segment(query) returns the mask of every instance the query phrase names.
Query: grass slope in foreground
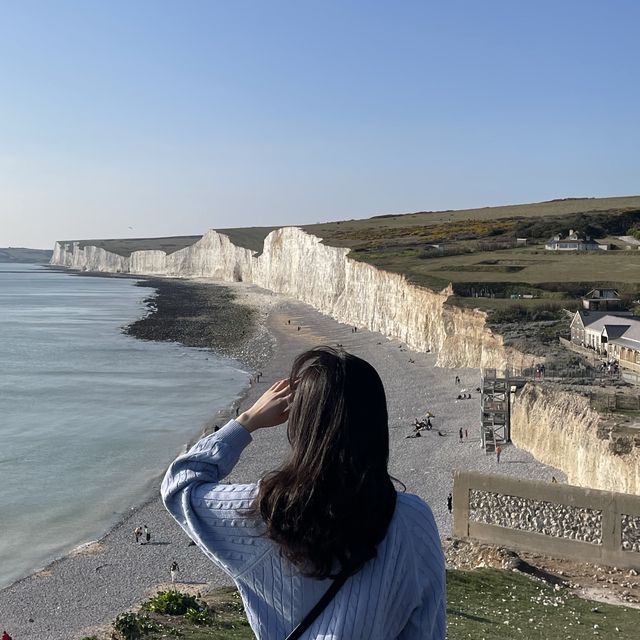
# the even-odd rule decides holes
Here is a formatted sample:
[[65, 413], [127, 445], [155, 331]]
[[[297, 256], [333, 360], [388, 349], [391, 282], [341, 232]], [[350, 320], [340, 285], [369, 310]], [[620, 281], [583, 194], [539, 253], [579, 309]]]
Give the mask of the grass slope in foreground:
[[[479, 569], [472, 571], [448, 570], [448, 640], [499, 640], [523, 638], [529, 640], [575, 640], [589, 636], [629, 640], [637, 638], [640, 621], [640, 610], [597, 603], [579, 598], [563, 590], [558, 591], [547, 585], [516, 572], [493, 569]], [[173, 616], [150, 614], [150, 621], [159, 625], [158, 630], [146, 633], [140, 637], [156, 640], [169, 637], [178, 637], [187, 640], [247, 640], [254, 638], [245, 617], [239, 595], [235, 589], [225, 588], [213, 591], [205, 599], [213, 614], [212, 626], [199, 626], [186, 620], [184, 616]]]

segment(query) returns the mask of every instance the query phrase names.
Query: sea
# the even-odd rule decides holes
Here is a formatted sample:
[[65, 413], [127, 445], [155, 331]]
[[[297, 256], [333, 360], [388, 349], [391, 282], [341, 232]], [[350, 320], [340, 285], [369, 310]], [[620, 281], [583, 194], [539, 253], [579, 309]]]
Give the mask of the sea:
[[219, 357], [210, 351], [184, 347], [178, 344], [141, 341], [122, 333], [122, 327], [145, 315], [149, 289], [137, 287], [135, 279], [79, 276], [33, 264], [0, 264], [0, 589], [84, 543], [97, 539], [127, 513], [157, 492], [160, 477], [173, 458], [201, 433], [204, 424], [241, 395], [248, 382], [248, 374], [237, 362]]

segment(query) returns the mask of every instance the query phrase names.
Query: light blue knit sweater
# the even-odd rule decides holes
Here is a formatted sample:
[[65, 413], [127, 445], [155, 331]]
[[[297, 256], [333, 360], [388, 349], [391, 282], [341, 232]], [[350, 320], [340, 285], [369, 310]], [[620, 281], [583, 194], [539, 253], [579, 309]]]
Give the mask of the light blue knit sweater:
[[[251, 434], [233, 419], [221, 430], [200, 440], [189, 452], [177, 458], [166, 473], [161, 490], [164, 504], [180, 525], [210, 559], [233, 578], [242, 596], [250, 625], [259, 640], [283, 640], [322, 596], [332, 581], [303, 577], [279, 552], [278, 546], [264, 535], [264, 524], [246, 514], [256, 494], [257, 484], [231, 485], [219, 483], [233, 469], [242, 451], [252, 441]], [[431, 511], [426, 503], [415, 495], [399, 493], [394, 514], [385, 537], [377, 549], [377, 555], [345, 583], [332, 601], [304, 635], [304, 639], [327, 640], [339, 639], [350, 640], [439, 640], [445, 638], [446, 618], [445, 568], [438, 531]]]

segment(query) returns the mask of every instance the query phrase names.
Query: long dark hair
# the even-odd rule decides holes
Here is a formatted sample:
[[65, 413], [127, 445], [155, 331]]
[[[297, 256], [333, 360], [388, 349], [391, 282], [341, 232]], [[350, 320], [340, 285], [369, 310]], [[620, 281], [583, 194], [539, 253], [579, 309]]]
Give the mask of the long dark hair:
[[343, 569], [355, 570], [375, 554], [375, 548], [384, 538], [395, 508], [396, 492], [387, 470], [389, 452], [387, 407], [384, 388], [377, 372], [369, 363], [353, 355], [327, 347], [317, 347], [298, 356], [293, 365], [290, 377], [291, 388], [295, 389], [288, 420], [288, 438], [292, 448], [289, 457], [281, 467], [263, 478], [254, 505], [266, 524], [268, 536], [280, 545], [282, 553], [305, 575], [324, 579]]

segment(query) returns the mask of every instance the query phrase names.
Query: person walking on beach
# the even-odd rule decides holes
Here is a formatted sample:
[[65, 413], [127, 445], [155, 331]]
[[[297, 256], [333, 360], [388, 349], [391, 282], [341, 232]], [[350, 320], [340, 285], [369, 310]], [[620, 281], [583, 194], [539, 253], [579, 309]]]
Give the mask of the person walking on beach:
[[496, 459], [498, 464], [500, 463], [500, 459], [502, 451], [502, 449], [499, 444], [496, 448]]
[[178, 572], [179, 572], [179, 567], [177, 562], [173, 561], [170, 567], [170, 571], [171, 579], [172, 584], [175, 584]]
[[447, 500], [447, 505], [448, 511], [451, 515], [452, 511], [452, 495], [451, 491], [448, 495]]
[[[404, 640], [444, 640], [446, 632], [445, 568], [439, 535], [431, 509], [419, 496], [397, 491], [388, 472], [389, 442], [388, 415], [384, 387], [373, 366], [350, 353], [320, 346], [296, 357], [289, 378], [275, 383], [244, 413], [176, 459], [167, 472], [160, 488], [164, 504], [176, 521], [214, 563], [231, 576], [238, 585], [251, 627], [258, 640], [282, 638], [342, 638], [352, 640], [383, 640], [400, 637]], [[269, 430], [285, 422], [291, 448], [283, 463], [255, 484], [224, 484], [257, 430]], [[262, 447], [268, 435], [251, 446]]]
[[463, 441], [463, 430], [461, 427], [459, 430], [459, 435], [460, 443], [464, 442]]
[[150, 542], [151, 536], [151, 535], [146, 524], [145, 524], [143, 528], [143, 532], [144, 538], [145, 543], [147, 544]]
[[468, 440], [468, 431], [466, 428], [464, 431], [465, 436], [465, 440]]
[[135, 539], [136, 544], [139, 543], [140, 539], [142, 535], [142, 530], [139, 525], [134, 529], [134, 533]]

